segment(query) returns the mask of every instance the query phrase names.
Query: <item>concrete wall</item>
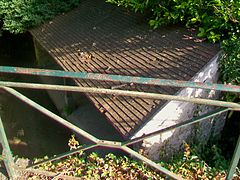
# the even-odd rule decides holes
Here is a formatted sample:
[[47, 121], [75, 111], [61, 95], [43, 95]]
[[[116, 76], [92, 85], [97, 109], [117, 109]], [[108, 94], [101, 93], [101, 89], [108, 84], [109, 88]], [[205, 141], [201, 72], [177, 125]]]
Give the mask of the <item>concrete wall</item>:
[[[66, 117], [67, 116], [73, 111], [77, 108], [78, 105], [85, 102], [85, 97], [82, 96], [81, 93], [75, 93], [71, 92], [71, 93], [64, 91], [47, 91], [47, 92], [55, 106], [62, 116]], [[35, 52], [36, 58], [36, 66], [39, 68], [50, 69], [61, 70], [59, 66], [53, 59], [45, 49], [34, 39]], [[41, 76], [40, 79], [43, 83], [48, 84], [69, 85], [75, 85], [71, 79], [64, 78], [50, 77], [45, 77]]]
[[[141, 150], [145, 155], [154, 160], [157, 160], [161, 157], [167, 158], [171, 156], [181, 149], [184, 141], [190, 142], [195, 141], [196, 143], [200, 143], [205, 144], [211, 136], [217, 137], [221, 131], [225, 123], [224, 118], [222, 118], [216, 122], [216, 118], [203, 121], [194, 125], [188, 126], [188, 127], [170, 131], [154, 137], [144, 140], [142, 144]], [[215, 108], [203, 105], [198, 105], [186, 102], [170, 101], [165, 104], [165, 106], [158, 111], [132, 138], [138, 137], [167, 127], [184, 121], [205, 113]], [[217, 61], [219, 57], [220, 53], [219, 53], [197, 74], [192, 78], [192, 81], [199, 82], [209, 82], [216, 83], [218, 78], [218, 65]], [[218, 93], [212, 90], [210, 91], [199, 89], [187, 88], [183, 88], [180, 92], [176, 93], [180, 96], [194, 97], [209, 98], [217, 99], [219, 95]]]

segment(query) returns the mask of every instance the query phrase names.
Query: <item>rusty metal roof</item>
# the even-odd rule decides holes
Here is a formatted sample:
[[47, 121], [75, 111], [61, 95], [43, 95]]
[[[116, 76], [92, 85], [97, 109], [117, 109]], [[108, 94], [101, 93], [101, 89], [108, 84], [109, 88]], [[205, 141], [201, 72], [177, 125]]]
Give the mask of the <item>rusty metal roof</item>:
[[[156, 30], [150, 29], [141, 15], [132, 13], [127, 10], [108, 4], [103, 1], [95, 0], [84, 0], [78, 8], [66, 14], [61, 15], [37, 28], [31, 30], [32, 34], [38, 41], [50, 54], [61, 67], [67, 71], [79, 71], [112, 74], [160, 78], [183, 80], [189, 80], [206, 65], [209, 61], [219, 50], [218, 46], [211, 45], [203, 42], [195, 36], [194, 30], [187, 30], [179, 26], [163, 27]], [[102, 95], [94, 95], [86, 94], [92, 102], [107, 118], [120, 133], [123, 137], [127, 138], [131, 136], [165, 103], [164, 101], [125, 97], [121, 97]], [[178, 89], [174, 88], [158, 87], [129, 84], [123, 84], [108, 82], [103, 82], [80, 80], [74, 80], [80, 86], [86, 86], [155, 92], [159, 92], [167, 94], [175, 94]]]

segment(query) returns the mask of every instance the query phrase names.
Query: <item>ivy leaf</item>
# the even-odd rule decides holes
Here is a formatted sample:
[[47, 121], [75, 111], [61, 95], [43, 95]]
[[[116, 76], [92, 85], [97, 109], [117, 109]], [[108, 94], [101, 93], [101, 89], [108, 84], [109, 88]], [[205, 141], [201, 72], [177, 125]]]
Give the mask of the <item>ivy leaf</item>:
[[205, 29], [201, 27], [199, 29], [199, 33], [196, 35], [200, 37], [205, 37], [206, 35]]

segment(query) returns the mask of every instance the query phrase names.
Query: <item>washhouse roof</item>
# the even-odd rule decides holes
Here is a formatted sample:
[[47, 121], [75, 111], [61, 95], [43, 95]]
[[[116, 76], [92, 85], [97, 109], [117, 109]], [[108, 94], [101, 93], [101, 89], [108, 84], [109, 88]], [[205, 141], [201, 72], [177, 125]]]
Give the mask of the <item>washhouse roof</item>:
[[[154, 30], [150, 28], [145, 20], [142, 16], [116, 6], [111, 5], [99, 0], [84, 0], [79, 7], [68, 13], [58, 16], [51, 21], [31, 30], [33, 36], [65, 71], [86, 72], [109, 74], [135, 76], [158, 78], [181, 80], [189, 80], [209, 62], [219, 50], [218, 45], [207, 44], [200, 39], [196, 38], [194, 29], [188, 30], [179, 26], [172, 26], [164, 27]], [[102, 114], [103, 113], [110, 122], [119, 132], [123, 137], [128, 138], [132, 136], [138, 129], [146, 123], [149, 119], [166, 101], [105, 95], [97, 95], [85, 94]], [[106, 88], [142, 91], [155, 92], [167, 94], [175, 94], [178, 90], [177, 88], [128, 84], [122, 84], [114, 82], [108, 82], [88, 80], [74, 80], [76, 84], [80, 86]]]

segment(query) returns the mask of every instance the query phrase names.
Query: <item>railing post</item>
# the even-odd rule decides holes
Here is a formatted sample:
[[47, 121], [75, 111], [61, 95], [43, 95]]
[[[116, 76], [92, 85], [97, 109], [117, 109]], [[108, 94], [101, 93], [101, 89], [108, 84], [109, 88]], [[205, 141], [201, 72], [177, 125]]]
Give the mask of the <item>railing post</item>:
[[228, 170], [227, 178], [225, 179], [229, 180], [232, 180], [234, 174], [236, 170], [236, 168], [238, 164], [240, 157], [240, 135], [239, 135], [236, 147], [231, 161], [230, 166]]
[[1, 118], [0, 116], [0, 142], [2, 145], [3, 151], [2, 153], [4, 164], [6, 168], [8, 175], [11, 180], [13, 179], [13, 180], [17, 179], [17, 174], [14, 168], [14, 162], [12, 154], [8, 143], [4, 128]]

